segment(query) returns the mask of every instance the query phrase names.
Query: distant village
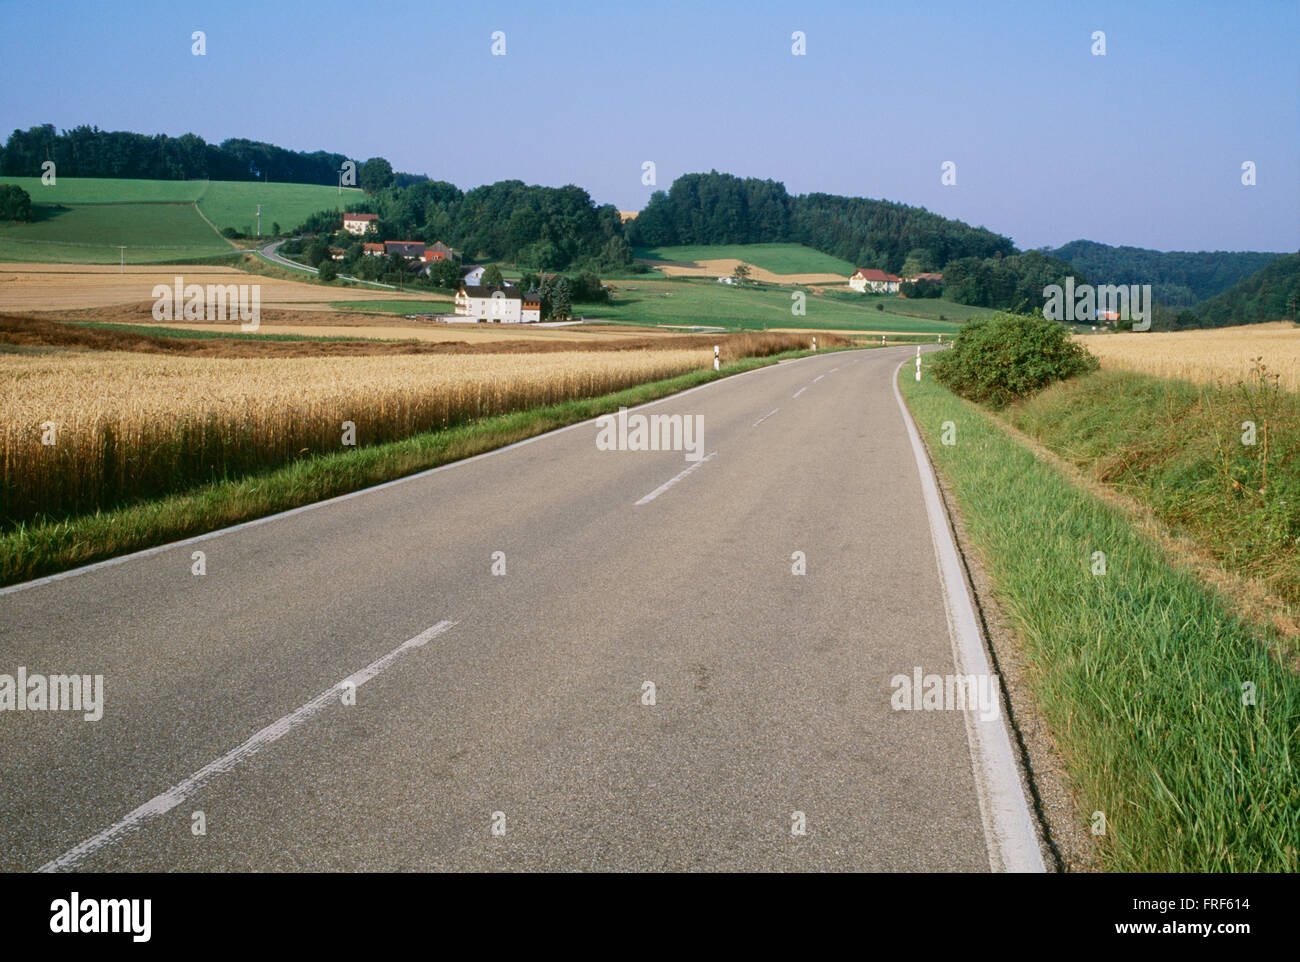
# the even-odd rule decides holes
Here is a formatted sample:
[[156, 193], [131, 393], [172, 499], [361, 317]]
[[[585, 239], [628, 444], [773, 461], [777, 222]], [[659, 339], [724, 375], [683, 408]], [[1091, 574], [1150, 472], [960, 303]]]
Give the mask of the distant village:
[[[461, 278], [454, 300], [454, 314], [438, 316], [439, 320], [473, 323], [537, 323], [543, 320], [542, 295], [536, 290], [524, 291], [504, 280], [498, 285], [484, 285], [482, 281], [486, 267], [469, 265], [460, 267]], [[899, 294], [910, 297], [938, 297], [942, 289], [943, 274], [935, 272], [920, 272], [906, 278], [873, 268], [859, 268], [847, 279], [848, 288], [858, 293]], [[435, 265], [445, 261], [458, 262], [458, 254], [453, 248], [439, 241], [427, 245], [420, 240], [363, 241], [362, 252], [367, 257], [399, 257], [413, 263], [411, 269], [427, 276]], [[371, 213], [348, 213], [343, 215], [343, 230], [352, 235], [363, 238], [377, 231], [378, 216]], [[749, 267], [730, 276], [718, 276], [717, 282], [729, 285], [744, 285]], [[329, 247], [329, 257], [335, 261], [343, 261], [347, 255], [343, 248]]]
[[[461, 283], [454, 298], [454, 315], [440, 316], [441, 320], [475, 323], [537, 323], [542, 320], [541, 295], [535, 291], [524, 292], [507, 282], [497, 286], [485, 286], [481, 284], [485, 268], [481, 266], [468, 266], [462, 270]], [[427, 274], [434, 264], [456, 258], [456, 251], [440, 241], [428, 245], [419, 241], [388, 241], [364, 242], [363, 247], [364, 256], [396, 256], [415, 261], [419, 272]], [[367, 213], [348, 213], [343, 216], [343, 230], [362, 238], [375, 230], [378, 215]], [[347, 253], [341, 248], [330, 248], [330, 258], [341, 262]]]

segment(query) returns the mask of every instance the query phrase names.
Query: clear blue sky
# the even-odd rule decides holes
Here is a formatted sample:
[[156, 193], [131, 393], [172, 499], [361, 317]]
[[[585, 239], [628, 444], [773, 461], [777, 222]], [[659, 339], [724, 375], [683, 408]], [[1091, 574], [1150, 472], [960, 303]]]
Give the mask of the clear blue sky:
[[[901, 201], [989, 227], [1030, 248], [1081, 238], [1162, 249], [1295, 250], [1300, 248], [1300, 4], [1292, 0], [1229, 2], [1077, 2], [781, 3], [743, 2], [545, 3], [247, 3], [133, 2], [0, 5], [0, 132], [45, 122], [178, 135], [190, 130], [213, 142], [237, 135], [293, 148], [387, 157], [395, 167], [470, 187], [509, 177], [547, 185], [579, 184], [598, 201], [640, 210], [652, 190], [641, 183], [641, 162], [654, 160], [663, 190], [679, 173], [712, 169], [781, 180], [792, 193], [820, 191]], [[957, 163], [957, 186], [940, 186], [940, 164]], [[206, 31], [207, 56], [192, 57], [190, 34]], [[1257, 164], [1257, 186], [1241, 186], [1241, 163]], [[1107, 56], [1090, 54], [1093, 30], [1106, 33]], [[506, 32], [507, 56], [489, 52], [494, 30]], [[807, 34], [807, 56], [790, 54], [794, 30]]]

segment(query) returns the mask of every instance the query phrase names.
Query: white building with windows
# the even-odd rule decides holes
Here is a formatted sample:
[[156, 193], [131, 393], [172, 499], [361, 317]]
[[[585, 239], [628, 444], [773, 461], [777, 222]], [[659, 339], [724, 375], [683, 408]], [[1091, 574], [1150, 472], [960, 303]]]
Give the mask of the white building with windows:
[[525, 293], [513, 286], [495, 287], [475, 285], [462, 285], [455, 296], [455, 314], [482, 323], [540, 323], [541, 298], [533, 292]]

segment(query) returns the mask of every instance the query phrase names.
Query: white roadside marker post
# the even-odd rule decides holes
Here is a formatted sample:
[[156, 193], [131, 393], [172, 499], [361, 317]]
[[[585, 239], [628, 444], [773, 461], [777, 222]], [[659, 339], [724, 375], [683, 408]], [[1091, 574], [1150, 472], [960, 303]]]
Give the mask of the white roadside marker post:
[[885, 337], [882, 333], [881, 338], [881, 345], [884, 346], [886, 342]]
[[919, 344], [917, 347], [915, 379], [919, 382], [921, 379], [921, 352]]
[[719, 372], [720, 368], [720, 357], [719, 353], [720, 349], [718, 345], [715, 345], [714, 370]]
[[814, 336], [812, 339], [812, 351], [816, 353], [817, 347], [817, 342]]

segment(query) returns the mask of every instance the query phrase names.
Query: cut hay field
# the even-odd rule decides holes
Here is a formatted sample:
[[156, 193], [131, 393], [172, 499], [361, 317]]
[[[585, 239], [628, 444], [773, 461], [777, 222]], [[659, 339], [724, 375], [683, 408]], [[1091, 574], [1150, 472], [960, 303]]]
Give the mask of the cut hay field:
[[856, 267], [850, 263], [799, 244], [771, 243], [747, 245], [704, 245], [670, 246], [637, 250], [634, 256], [668, 276], [707, 277], [729, 276], [738, 264], [745, 263], [753, 268], [750, 276], [754, 279], [776, 284], [796, 284], [845, 283]]
[[[251, 274], [225, 267], [198, 265], [160, 267], [128, 264], [123, 273], [117, 265], [74, 265], [31, 263], [0, 264], [0, 312], [71, 310], [151, 303], [155, 284], [173, 284], [176, 276], [183, 276], [187, 283], [210, 284], [261, 284], [261, 305], [303, 310], [334, 311], [330, 304], [341, 296], [339, 287]], [[361, 303], [370, 300], [389, 302], [405, 298], [396, 292], [358, 287], [347, 289], [347, 296]], [[102, 320], [127, 319], [142, 320], [149, 317], [149, 306], [145, 305], [142, 317], [139, 310], [125, 315], [116, 310]], [[416, 304], [428, 299], [429, 293], [412, 296]]]
[[1300, 327], [1284, 321], [1208, 330], [1129, 333], [1075, 338], [1100, 359], [1104, 368], [1126, 370], [1201, 383], [1231, 383], [1246, 379], [1260, 358], [1268, 373], [1277, 375], [1282, 388], [1300, 392]]
[[35, 216], [31, 224], [0, 224], [0, 261], [99, 263], [117, 263], [122, 254], [117, 245], [126, 245], [126, 263], [150, 263], [207, 257], [228, 252], [232, 245], [217, 232], [227, 226], [251, 235], [256, 230], [256, 209], [262, 205], [262, 235], [269, 235], [275, 222], [288, 232], [316, 211], [341, 209], [365, 197], [360, 190], [313, 185], [242, 182], [173, 181], [87, 178], [59, 178], [54, 185], [44, 185], [38, 177], [3, 177], [0, 183], [16, 184], [31, 194]]

